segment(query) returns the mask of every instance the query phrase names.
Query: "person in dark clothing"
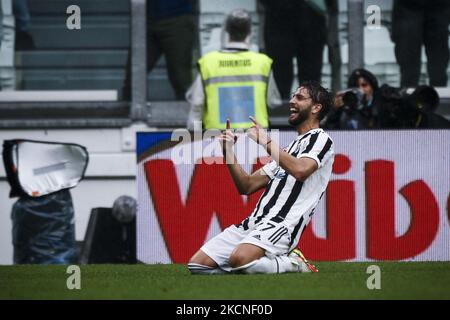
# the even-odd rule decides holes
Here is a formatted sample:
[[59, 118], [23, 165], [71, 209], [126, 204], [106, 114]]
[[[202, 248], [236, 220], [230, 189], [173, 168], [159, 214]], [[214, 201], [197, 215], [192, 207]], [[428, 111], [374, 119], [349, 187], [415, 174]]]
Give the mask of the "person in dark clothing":
[[421, 64], [421, 52], [422, 44], [425, 45], [425, 50], [427, 57], [427, 69], [431, 86], [447, 86], [447, 68], [449, 60], [448, 31], [450, 19], [450, 1], [446, 0], [435, 0], [431, 1], [421, 0], [394, 0], [394, 4], [392, 14], [392, 32], [391, 36], [392, 40], [395, 44], [395, 56], [400, 67], [402, 87], [416, 87], [419, 83]]
[[264, 35], [266, 54], [274, 60], [273, 67], [274, 77], [282, 98], [286, 100], [290, 98], [293, 79], [293, 57], [297, 58], [297, 70], [299, 83], [309, 80], [320, 81], [323, 55], [323, 51], [326, 41], [326, 10], [315, 7], [303, 0], [259, 0], [265, 6], [265, 18]]
[[411, 108], [417, 110], [416, 120], [413, 124], [417, 128], [444, 129], [450, 128], [450, 121], [440, 115], [436, 113], [436, 111], [440, 103], [440, 99], [438, 93], [433, 87], [422, 85], [416, 88], [409, 98], [409, 101], [411, 101]]
[[15, 50], [31, 50], [35, 49], [35, 46], [33, 38], [29, 30], [30, 28], [31, 19], [29, 11], [28, 4], [27, 0], [13, 0], [13, 10], [15, 18], [16, 33], [15, 46]]
[[364, 69], [355, 69], [349, 77], [347, 85], [348, 89], [338, 92], [335, 97], [334, 109], [324, 125], [329, 129], [372, 129], [380, 127], [378, 118], [380, 106], [379, 95], [379, 88], [378, 81], [372, 73]]
[[439, 93], [433, 87], [425, 85], [418, 86], [410, 95], [405, 88], [398, 88], [392, 87], [384, 83], [379, 89], [380, 105], [379, 119], [380, 127], [386, 129], [441, 129], [450, 128], [450, 122], [442, 116], [436, 113], [436, 111], [440, 103]]
[[[183, 100], [186, 92], [192, 81], [192, 59], [194, 40], [196, 35], [194, 18], [193, 13], [193, 0], [155, 0], [147, 2], [147, 70], [150, 72], [164, 53], [169, 79], [177, 100]], [[126, 72], [126, 77], [122, 94], [124, 100], [129, 100], [131, 93], [131, 55], [129, 55]]]
[[362, 124], [364, 128], [370, 129], [377, 128], [379, 124], [378, 123], [379, 103], [378, 94], [379, 88], [378, 81], [373, 73], [367, 70], [363, 69], [357, 69], [353, 71], [348, 80], [347, 87], [350, 88], [358, 88], [362, 92], [362, 96], [361, 103], [358, 109], [359, 112], [362, 117]]

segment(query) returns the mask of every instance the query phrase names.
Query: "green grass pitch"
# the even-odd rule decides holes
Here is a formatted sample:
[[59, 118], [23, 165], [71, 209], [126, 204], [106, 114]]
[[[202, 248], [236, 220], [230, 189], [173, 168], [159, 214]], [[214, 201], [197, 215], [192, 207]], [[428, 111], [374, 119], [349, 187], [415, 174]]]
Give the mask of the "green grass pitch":
[[[315, 264], [320, 273], [265, 275], [239, 275], [191, 276], [184, 265], [81, 265], [81, 290], [67, 290], [66, 281], [70, 275], [66, 273], [67, 266], [40, 266], [34, 265], [12, 266], [0, 266], [0, 299], [190, 299], [268, 299], [272, 300], [307, 299], [450, 299], [450, 262], [384, 262], [362, 263], [338, 262], [323, 262]], [[381, 289], [369, 290], [366, 285], [369, 276], [366, 272], [368, 266], [374, 264], [381, 268]]]

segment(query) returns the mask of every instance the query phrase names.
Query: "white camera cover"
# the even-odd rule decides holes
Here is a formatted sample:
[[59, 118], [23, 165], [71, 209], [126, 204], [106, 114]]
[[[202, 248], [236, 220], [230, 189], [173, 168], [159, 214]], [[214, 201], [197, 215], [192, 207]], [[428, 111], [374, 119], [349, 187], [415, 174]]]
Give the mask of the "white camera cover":
[[60, 190], [74, 187], [80, 182], [84, 175], [88, 162], [88, 153], [85, 147], [75, 144], [63, 143], [43, 142], [24, 140], [18, 140], [17, 144], [13, 150], [13, 162], [16, 167], [16, 173], [21, 187], [26, 194], [33, 197], [37, 197], [49, 194]]

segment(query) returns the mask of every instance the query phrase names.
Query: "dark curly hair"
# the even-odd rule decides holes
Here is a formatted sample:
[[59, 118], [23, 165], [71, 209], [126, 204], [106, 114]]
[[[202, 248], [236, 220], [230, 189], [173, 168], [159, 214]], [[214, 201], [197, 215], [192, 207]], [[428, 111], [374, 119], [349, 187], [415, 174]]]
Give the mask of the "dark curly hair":
[[365, 79], [370, 85], [371, 86], [373, 90], [377, 90], [379, 87], [378, 81], [375, 75], [369, 71], [365, 69], [359, 68], [361, 69], [355, 69], [351, 74], [349, 77], [347, 85], [349, 89], [350, 88], [357, 87], [358, 85], [358, 80], [361, 78]]
[[304, 87], [308, 92], [314, 104], [322, 104], [322, 108], [319, 114], [319, 120], [322, 120], [330, 110], [334, 104], [334, 97], [332, 93], [326, 89], [327, 88], [322, 87], [320, 83], [316, 81], [311, 80], [300, 83], [302, 84], [298, 87]]

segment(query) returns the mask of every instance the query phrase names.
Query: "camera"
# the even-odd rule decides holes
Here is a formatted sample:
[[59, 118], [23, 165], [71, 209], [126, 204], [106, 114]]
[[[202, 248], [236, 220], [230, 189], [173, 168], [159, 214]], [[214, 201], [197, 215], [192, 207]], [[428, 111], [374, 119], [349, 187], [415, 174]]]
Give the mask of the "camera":
[[349, 88], [344, 91], [342, 98], [344, 104], [344, 108], [349, 110], [350, 111], [354, 111], [360, 109], [360, 107], [364, 105], [365, 101], [364, 93], [360, 90], [357, 88]]
[[385, 84], [380, 87], [380, 95], [382, 103], [382, 109], [380, 113], [381, 125], [385, 128], [415, 128], [420, 126], [422, 118], [428, 113], [431, 113], [435, 111], [439, 104], [439, 95], [433, 87], [424, 85], [418, 86], [410, 95], [405, 88], [396, 88]]
[[348, 88], [339, 93], [337, 97], [341, 97], [342, 103], [335, 102], [336, 104], [329, 114], [321, 121], [321, 127], [329, 129], [353, 129], [360, 128], [361, 125], [365, 127], [365, 122], [363, 110], [366, 104], [366, 98], [363, 92], [357, 88]]

